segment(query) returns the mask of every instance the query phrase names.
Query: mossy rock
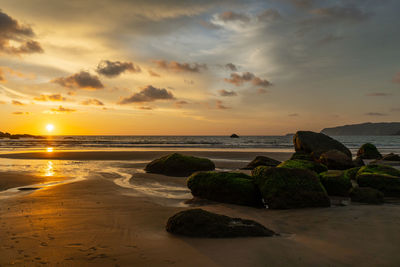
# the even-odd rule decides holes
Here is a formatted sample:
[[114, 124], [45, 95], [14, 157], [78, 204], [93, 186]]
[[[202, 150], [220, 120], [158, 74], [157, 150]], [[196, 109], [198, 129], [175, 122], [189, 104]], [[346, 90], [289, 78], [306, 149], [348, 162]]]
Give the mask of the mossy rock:
[[330, 170], [345, 170], [354, 167], [354, 165], [352, 159], [342, 152], [338, 150], [332, 150], [325, 152], [320, 156], [319, 161], [319, 162], [325, 165]]
[[213, 162], [209, 159], [183, 155], [178, 153], [175, 153], [168, 155], [152, 161], [145, 167], [146, 172], [162, 174], [170, 176], [188, 176], [197, 171], [207, 171], [214, 170], [215, 166]]
[[314, 161], [314, 160], [311, 154], [309, 153], [307, 153], [300, 151], [293, 153], [290, 159], [291, 160], [301, 160]]
[[383, 204], [384, 202], [384, 194], [380, 191], [373, 188], [367, 187], [355, 187], [357, 188], [353, 188], [350, 192], [350, 196], [352, 201], [357, 202], [371, 204]]
[[319, 163], [306, 160], [287, 160], [278, 165], [277, 167], [282, 168], [288, 168], [305, 169], [313, 171], [317, 173], [319, 173], [327, 171], [329, 169], [324, 165]]
[[347, 196], [349, 195], [349, 191], [352, 187], [351, 181], [348, 177], [344, 175], [344, 171], [336, 170], [330, 170], [326, 172], [324, 172], [319, 174], [322, 185], [324, 186], [328, 194], [328, 195], [337, 196]]
[[387, 155], [385, 155], [382, 159], [382, 160], [387, 161], [400, 161], [400, 156], [396, 154], [392, 153], [391, 153]]
[[190, 176], [187, 181], [187, 185], [194, 196], [220, 202], [230, 203], [234, 204], [259, 207], [263, 206], [261, 195], [254, 182], [252, 177], [242, 173], [230, 172], [197, 172]]
[[362, 159], [378, 159], [382, 158], [382, 156], [381, 154], [376, 147], [376, 146], [370, 143], [365, 143], [367, 144], [363, 144], [359, 149], [357, 153], [357, 157], [359, 157]]
[[348, 169], [344, 171], [344, 176], [349, 179], [352, 180], [356, 180], [356, 176], [358, 171], [359, 171], [361, 167], [353, 167], [355, 168]]
[[174, 234], [192, 237], [221, 238], [238, 237], [272, 236], [276, 234], [275, 233], [255, 221], [238, 218], [234, 218], [209, 212], [201, 209], [193, 209], [182, 211], [169, 218], [166, 226], [166, 230], [171, 233]]
[[270, 209], [287, 209], [294, 208], [317, 207], [326, 207], [330, 206], [330, 201], [326, 191], [322, 185], [316, 173], [305, 169], [263, 167], [259, 167], [254, 170], [254, 180], [261, 192], [263, 199]]
[[400, 197], [400, 171], [390, 166], [382, 165], [368, 165], [361, 168], [357, 173], [356, 179], [359, 186], [362, 187], [370, 187], [382, 191], [386, 196], [393, 197]]
[[362, 158], [358, 157], [355, 157], [357, 158], [353, 160], [354, 167], [361, 167], [365, 166], [365, 164]]
[[252, 170], [257, 167], [260, 166], [269, 166], [274, 167], [280, 164], [281, 162], [271, 158], [263, 156], [258, 156], [253, 160], [245, 167], [242, 169]]
[[357, 173], [358, 175], [363, 174], [379, 174], [384, 175], [395, 176], [400, 177], [400, 170], [397, 169], [390, 166], [385, 165], [373, 164], [369, 164], [369, 165], [362, 167], [361, 167]]

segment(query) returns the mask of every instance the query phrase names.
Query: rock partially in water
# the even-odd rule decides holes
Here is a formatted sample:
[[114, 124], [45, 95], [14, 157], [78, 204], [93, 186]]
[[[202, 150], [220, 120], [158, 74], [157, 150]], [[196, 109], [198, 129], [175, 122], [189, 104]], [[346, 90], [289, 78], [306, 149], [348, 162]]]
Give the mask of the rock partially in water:
[[374, 145], [370, 143], [364, 143], [359, 149], [357, 153], [357, 157], [359, 157], [362, 159], [381, 159], [382, 157], [381, 153], [378, 150], [375, 145]]
[[391, 153], [387, 155], [386, 155], [381, 159], [384, 161], [399, 161], [400, 163], [400, 156], [396, 154], [392, 153]]
[[242, 237], [273, 236], [275, 233], [255, 221], [238, 218], [234, 218], [209, 212], [201, 209], [193, 209], [182, 211], [169, 218], [166, 227], [167, 231], [173, 234], [194, 237], [219, 238]]
[[239, 138], [239, 137], [237, 134], [233, 134], [229, 137], [232, 138]]
[[183, 155], [178, 153], [175, 153], [168, 155], [152, 161], [145, 168], [146, 172], [162, 174], [170, 176], [188, 176], [197, 171], [205, 171], [214, 170], [215, 166], [213, 162], [209, 159]]

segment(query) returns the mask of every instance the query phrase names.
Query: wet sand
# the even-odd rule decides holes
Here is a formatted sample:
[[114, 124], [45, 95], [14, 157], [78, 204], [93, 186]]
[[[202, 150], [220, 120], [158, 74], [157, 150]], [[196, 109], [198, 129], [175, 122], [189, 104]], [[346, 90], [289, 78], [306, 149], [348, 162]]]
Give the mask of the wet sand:
[[[27, 194], [23, 194], [0, 200], [0, 265], [37, 266], [171, 266], [398, 266], [400, 262], [400, 205], [386, 204], [382, 206], [374, 206], [354, 204], [342, 207], [290, 210], [270, 210], [215, 203], [202, 206], [203, 209], [231, 216], [253, 219], [282, 235], [278, 237], [223, 239], [201, 239], [180, 237], [171, 235], [165, 231], [165, 221], [176, 212], [189, 208], [183, 206], [181, 199], [167, 201], [161, 194], [158, 200], [154, 195], [138, 194], [131, 189], [119, 186], [115, 183], [115, 179], [121, 179], [120, 175], [106, 171], [92, 173], [83, 181], [47, 187]], [[136, 173], [130, 181], [134, 186], [145, 185], [146, 181], [185, 188], [185, 178], [167, 177], [160, 175]], [[241, 158], [234, 156], [233, 161], [220, 160], [216, 167], [241, 167]], [[124, 168], [142, 168], [145, 163], [121, 163]], [[14, 172], [0, 175], [9, 179], [18, 175]]]

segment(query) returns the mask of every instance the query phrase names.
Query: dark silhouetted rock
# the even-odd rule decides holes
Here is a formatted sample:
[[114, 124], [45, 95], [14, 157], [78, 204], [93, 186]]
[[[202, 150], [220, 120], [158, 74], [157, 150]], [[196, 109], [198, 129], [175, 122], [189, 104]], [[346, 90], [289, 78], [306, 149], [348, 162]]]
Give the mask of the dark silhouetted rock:
[[376, 146], [370, 143], [365, 143], [367, 144], [363, 144], [359, 149], [357, 153], [357, 157], [359, 157], [362, 159], [378, 159], [382, 158], [382, 156], [376, 147]]
[[213, 213], [200, 209], [192, 209], [188, 210], [182, 211], [169, 218], [166, 227], [167, 231], [173, 234], [194, 237], [218, 238], [241, 237], [272, 236], [276, 234], [262, 225], [254, 221], [237, 218], [233, 218], [223, 215]]
[[400, 156], [396, 154], [392, 153], [391, 153], [387, 155], [385, 155], [382, 159], [382, 160], [387, 161], [400, 161]]
[[294, 208], [317, 207], [326, 207], [330, 206], [330, 200], [316, 173], [305, 169], [277, 168], [260, 166], [253, 170], [254, 180], [261, 192], [263, 199], [270, 209], [287, 209]]
[[320, 179], [322, 184], [325, 188], [328, 194], [328, 195], [335, 196], [347, 196], [349, 195], [349, 191], [352, 187], [352, 185], [351, 181], [348, 176], [344, 176], [344, 171], [336, 170], [329, 170], [329, 171], [321, 173], [320, 174]]
[[229, 137], [232, 138], [239, 138], [239, 137], [237, 134], [233, 134]]
[[352, 180], [356, 180], [357, 173], [361, 167], [353, 167], [355, 168], [348, 169], [344, 171], [344, 177], [345, 175], [348, 179]]
[[306, 153], [301, 151], [298, 151], [293, 154], [292, 155], [290, 159], [291, 160], [303, 160], [314, 161], [314, 160], [311, 154], [310, 153]]
[[293, 139], [294, 145], [296, 151], [302, 151], [306, 153], [309, 153], [313, 155], [314, 159], [318, 159], [322, 153], [326, 152], [330, 150], [338, 150], [342, 152], [348, 156], [348, 157], [352, 158], [352, 154], [348, 148], [338, 141], [322, 133], [317, 133], [310, 131], [298, 131], [295, 135]]
[[357, 158], [353, 160], [353, 163], [355, 167], [361, 167], [365, 166], [365, 164], [363, 160], [361, 159], [363, 158], [358, 157]]
[[371, 204], [383, 204], [384, 202], [384, 194], [380, 191], [373, 188], [367, 187], [354, 187], [350, 192], [350, 196], [352, 201], [357, 202]]
[[389, 197], [400, 197], [400, 171], [390, 166], [380, 165], [375, 165], [371, 164], [363, 167], [357, 172], [356, 181], [360, 187], [370, 187], [378, 190], [382, 192]]
[[171, 154], [152, 161], [145, 167], [146, 172], [162, 174], [170, 176], [188, 176], [197, 171], [207, 171], [216, 169], [214, 163], [210, 160], [205, 158], [201, 158], [183, 155], [176, 153]]
[[310, 161], [306, 160], [287, 160], [278, 165], [277, 167], [282, 168], [288, 168], [305, 169], [313, 171], [317, 173], [319, 173], [327, 171], [328, 169], [326, 166], [317, 162]]
[[400, 122], [378, 123], [372, 123], [368, 122], [368, 123], [355, 124], [323, 129], [321, 132], [328, 135], [335, 136], [345, 136], [349, 135], [358, 136], [364, 136], [368, 135], [373, 136], [380, 136], [395, 135], [400, 133]]
[[337, 150], [330, 150], [328, 151], [323, 153], [320, 157], [319, 161], [326, 166], [327, 166], [328, 169], [333, 170], [345, 170], [354, 167], [354, 165], [352, 159], [342, 152]]
[[261, 195], [258, 189], [254, 183], [252, 177], [242, 173], [228, 172], [196, 172], [188, 178], [187, 185], [192, 192], [193, 196], [221, 202], [250, 206], [254, 206], [259, 207], [263, 206]]
[[269, 166], [274, 167], [280, 164], [282, 162], [263, 156], [258, 156], [245, 167], [242, 169], [246, 169], [251, 170], [259, 166]]

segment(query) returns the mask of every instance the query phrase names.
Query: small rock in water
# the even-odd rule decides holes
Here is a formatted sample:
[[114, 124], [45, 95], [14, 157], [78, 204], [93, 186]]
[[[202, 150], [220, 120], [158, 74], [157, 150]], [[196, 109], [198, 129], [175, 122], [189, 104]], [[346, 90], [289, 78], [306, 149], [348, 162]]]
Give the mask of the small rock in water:
[[239, 136], [237, 134], [233, 134], [229, 137], [234, 138], [239, 138]]

